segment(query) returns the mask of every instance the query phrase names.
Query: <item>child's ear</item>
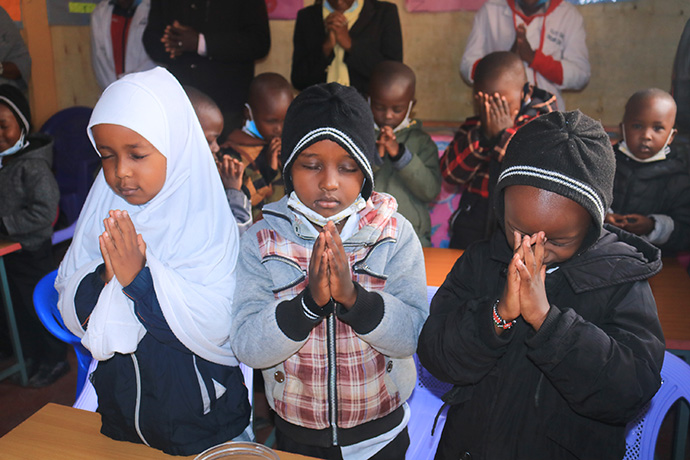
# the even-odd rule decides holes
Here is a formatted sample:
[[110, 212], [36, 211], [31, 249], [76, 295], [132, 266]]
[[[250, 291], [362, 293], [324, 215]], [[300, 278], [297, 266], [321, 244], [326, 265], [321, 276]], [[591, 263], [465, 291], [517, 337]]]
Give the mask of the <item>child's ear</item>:
[[678, 131], [676, 128], [673, 128], [671, 132], [671, 134], [667, 143], [667, 145], [671, 145]]

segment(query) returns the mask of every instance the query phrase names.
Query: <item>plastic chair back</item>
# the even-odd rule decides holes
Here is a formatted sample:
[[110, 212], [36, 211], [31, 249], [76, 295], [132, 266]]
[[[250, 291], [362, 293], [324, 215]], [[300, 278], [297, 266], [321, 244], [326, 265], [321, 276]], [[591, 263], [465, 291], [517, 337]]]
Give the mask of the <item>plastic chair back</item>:
[[50, 333], [60, 340], [73, 346], [78, 360], [78, 374], [76, 396], [78, 397], [81, 392], [88, 374], [88, 369], [91, 362], [92, 358], [89, 352], [81, 343], [81, 339], [76, 336], [69, 331], [64, 324], [57, 306], [58, 298], [58, 294], [54, 287], [55, 280], [57, 275], [57, 269], [41, 279], [34, 290], [33, 299], [36, 312], [42, 323]]
[[[412, 460], [433, 459], [438, 446], [445, 421], [446, 408], [438, 418], [433, 437], [431, 434], [432, 428], [437, 415], [443, 404], [441, 397], [452, 388], [452, 384], [439, 381], [428, 372], [421, 364], [415, 353], [414, 357], [417, 373], [417, 382], [411, 396], [407, 401], [411, 411], [411, 416], [408, 425], [408, 431], [410, 438], [410, 445], [407, 451], [406, 458]], [[432, 299], [438, 287], [428, 285], [427, 290], [428, 303]]]
[[[667, 351], [665, 355], [663, 366], [661, 372], [662, 384], [655, 396], [634, 420], [628, 424], [626, 438], [626, 452], [624, 460], [653, 459], [660, 428], [666, 414], [676, 401], [683, 398], [690, 403], [690, 366], [682, 360]], [[676, 435], [685, 436], [684, 432]]]
[[61, 210], [67, 218], [67, 224], [72, 224], [77, 218], [80, 212], [100, 164], [100, 158], [90, 142], [86, 132], [92, 109], [87, 107], [76, 106], [59, 111], [47, 120], [40, 130], [43, 133], [50, 135], [54, 141], [54, 154], [53, 167], [60, 191], [60, 200], [59, 205]]

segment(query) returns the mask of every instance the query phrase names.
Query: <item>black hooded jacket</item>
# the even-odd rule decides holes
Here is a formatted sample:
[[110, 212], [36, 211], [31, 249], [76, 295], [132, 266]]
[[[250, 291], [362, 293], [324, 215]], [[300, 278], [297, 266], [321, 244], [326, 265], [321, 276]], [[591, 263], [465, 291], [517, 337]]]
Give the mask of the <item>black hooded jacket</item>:
[[637, 162], [621, 153], [617, 144], [614, 148], [616, 155], [616, 171], [614, 184], [612, 208], [615, 213], [620, 214], [634, 213], [644, 215], [659, 214], [668, 216], [673, 219], [674, 229], [667, 241], [659, 246], [665, 256], [681, 251], [690, 251], [690, 178], [686, 164], [680, 154], [673, 149], [665, 160], [648, 163]]
[[658, 249], [635, 236], [607, 226], [596, 243], [583, 253], [563, 263], [546, 277], [546, 292], [552, 308], [538, 333], [520, 317], [513, 328], [499, 336], [495, 333], [491, 313], [493, 303], [502, 294], [512, 253], [500, 229], [490, 240], [474, 244], [460, 257], [432, 301], [430, 316], [421, 333], [418, 352], [422, 364], [439, 379], [456, 385], [448, 396], [452, 399], [436, 459], [457, 458], [469, 451], [473, 460], [530, 459], [621, 459], [625, 453], [624, 427], [653, 396], [659, 387], [665, 345], [652, 292], [646, 280], [661, 270], [660, 253]]

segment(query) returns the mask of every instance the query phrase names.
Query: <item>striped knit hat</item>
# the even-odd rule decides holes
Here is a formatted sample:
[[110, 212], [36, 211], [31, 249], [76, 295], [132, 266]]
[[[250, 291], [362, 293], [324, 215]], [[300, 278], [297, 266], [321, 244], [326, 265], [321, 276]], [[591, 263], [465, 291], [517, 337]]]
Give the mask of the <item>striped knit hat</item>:
[[309, 146], [319, 141], [326, 139], [336, 142], [353, 157], [364, 174], [365, 182], [360, 195], [367, 200], [374, 188], [372, 165], [376, 151], [373, 115], [366, 101], [354, 88], [343, 86], [337, 83], [329, 83], [311, 86], [298, 95], [288, 108], [282, 133], [281, 159], [283, 166], [283, 176], [287, 194], [294, 190], [290, 175], [290, 170], [297, 156]]
[[571, 112], [552, 112], [536, 118], [518, 130], [508, 145], [494, 194], [496, 215], [500, 225], [504, 227], [504, 188], [513, 185], [527, 185], [557, 193], [578, 203], [590, 213], [593, 219], [593, 227], [583, 242], [581, 250], [589, 247], [599, 238], [605, 215], [612, 201], [612, 193], [615, 168], [615, 158], [609, 137], [600, 123], [576, 110]]

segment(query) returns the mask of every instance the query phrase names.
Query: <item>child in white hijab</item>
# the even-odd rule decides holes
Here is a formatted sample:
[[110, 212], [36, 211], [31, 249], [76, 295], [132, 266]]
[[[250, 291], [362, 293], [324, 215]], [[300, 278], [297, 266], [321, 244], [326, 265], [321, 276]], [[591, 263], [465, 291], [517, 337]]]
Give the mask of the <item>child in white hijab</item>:
[[184, 91], [172, 75], [160, 67], [150, 71], [129, 75], [108, 86], [95, 107], [87, 131], [102, 160], [103, 171], [98, 175], [79, 218], [72, 243], [60, 267], [56, 287], [60, 295], [59, 307], [66, 326], [79, 337], [99, 363], [91, 377], [97, 392], [102, 420], [102, 433], [115, 439], [143, 443], [175, 455], [190, 455], [227, 440], [249, 438], [249, 406], [246, 387], [228, 339], [238, 245], [237, 229], [199, 122]]

